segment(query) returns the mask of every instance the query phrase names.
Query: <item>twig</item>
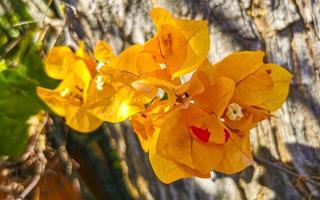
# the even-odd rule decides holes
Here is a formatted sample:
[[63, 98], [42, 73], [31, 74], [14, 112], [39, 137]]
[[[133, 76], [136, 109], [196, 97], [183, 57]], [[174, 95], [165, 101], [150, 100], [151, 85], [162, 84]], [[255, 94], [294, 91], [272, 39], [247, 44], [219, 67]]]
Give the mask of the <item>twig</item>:
[[46, 165], [47, 161], [43, 153], [44, 152], [38, 152], [37, 155], [38, 159], [36, 163], [37, 163], [36, 175], [34, 176], [32, 180], [29, 184], [19, 196], [20, 197], [16, 199], [18, 200], [21, 200], [25, 199], [25, 198], [37, 185], [42, 175], [45, 170]]
[[32, 164], [34, 164], [30, 167], [35, 167], [35, 176], [29, 181], [28, 179], [26, 182], [28, 185], [24, 187], [25, 183], [14, 182], [9, 185], [0, 185], [0, 191], [3, 191], [5, 193], [10, 193], [10, 195], [20, 194], [18, 199], [22, 200], [35, 188], [39, 181], [45, 169], [47, 161], [43, 152], [45, 150], [41, 147], [41, 143], [38, 143], [40, 136], [44, 129], [48, 119], [48, 114], [45, 113], [41, 116], [39, 116], [41, 120], [35, 124], [31, 124], [28, 131], [31, 135], [28, 143], [27, 148], [23, 154], [22, 154], [18, 160], [14, 161], [2, 162], [0, 168], [13, 168], [17, 167], [21, 170], [25, 164], [28, 168]]
[[279, 165], [279, 164], [269, 161], [260, 157], [254, 156], [254, 159], [258, 162], [266, 164], [281, 171], [290, 175], [298, 178], [299, 179], [309, 182], [315, 185], [320, 186], [320, 182], [313, 180], [313, 178], [319, 178], [317, 177], [312, 177], [304, 175], [300, 175], [300, 174], [290, 170], [284, 167]]

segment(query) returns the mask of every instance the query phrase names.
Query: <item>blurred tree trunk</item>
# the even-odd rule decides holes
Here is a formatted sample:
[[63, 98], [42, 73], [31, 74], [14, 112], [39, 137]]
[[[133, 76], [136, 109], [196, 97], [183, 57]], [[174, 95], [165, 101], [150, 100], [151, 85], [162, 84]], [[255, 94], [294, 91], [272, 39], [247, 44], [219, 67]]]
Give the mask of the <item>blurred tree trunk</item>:
[[[104, 167], [104, 161], [112, 165], [114, 160], [106, 159], [100, 163], [102, 167], [89, 170], [92, 176], [98, 176], [99, 180], [91, 189], [98, 192], [97, 199], [106, 199], [104, 192], [109, 190], [127, 193], [135, 199], [273, 199], [320, 199], [320, 60], [320, 2], [316, 0], [181, 0], [172, 1], [160, 0], [65, 0], [52, 2], [57, 6], [65, 5], [64, 13], [60, 16], [67, 21], [64, 29], [65, 41], [72, 46], [75, 42], [82, 38], [91, 48], [98, 39], [106, 40], [119, 52], [133, 43], [142, 43], [151, 37], [156, 32], [148, 15], [151, 8], [156, 4], [166, 8], [177, 16], [208, 20], [211, 37], [210, 60], [215, 62], [234, 51], [241, 50], [255, 50], [260, 49], [266, 52], [266, 61], [274, 62], [283, 66], [292, 72], [294, 76], [288, 101], [276, 114], [279, 117], [263, 121], [251, 132], [252, 146], [256, 161], [255, 165], [236, 175], [230, 176], [215, 173], [213, 179], [189, 179], [178, 181], [169, 185], [164, 185], [154, 176], [147, 157], [142, 151], [136, 137], [128, 123], [113, 125], [107, 124], [101, 129], [104, 134], [90, 137], [84, 146], [89, 144], [92, 149], [87, 151], [95, 154], [97, 161], [100, 157], [111, 158], [104, 156], [114, 150], [118, 158], [117, 162], [122, 167], [117, 177], [108, 167]], [[81, 156], [85, 156], [86, 149], [80, 145], [78, 149], [75, 147], [69, 151], [80, 154], [78, 161], [83, 169], [90, 168], [90, 162], [97, 162], [93, 160], [81, 160]], [[124, 189], [114, 188], [103, 188], [102, 183], [108, 181], [110, 177], [124, 183]], [[69, 140], [81, 144], [82, 140], [73, 135]], [[130, 198], [125, 195], [118, 199]], [[101, 170], [109, 174], [101, 174]]]

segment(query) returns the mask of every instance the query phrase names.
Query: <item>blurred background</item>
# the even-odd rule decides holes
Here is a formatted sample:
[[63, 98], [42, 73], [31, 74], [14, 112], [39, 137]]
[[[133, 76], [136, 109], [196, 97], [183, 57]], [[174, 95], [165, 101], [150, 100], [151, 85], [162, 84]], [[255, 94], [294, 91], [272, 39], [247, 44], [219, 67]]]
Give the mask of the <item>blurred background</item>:
[[[166, 199], [170, 200], [243, 199], [320, 199], [320, 28], [320, 2], [311, 0], [153, 0], [0, 0], [0, 199], [50, 199], [54, 200], [93, 199]], [[162, 6], [178, 17], [208, 20], [211, 40], [209, 57], [212, 62], [218, 61], [229, 53], [240, 50], [262, 50], [266, 52], [266, 61], [274, 62], [288, 69], [294, 75], [288, 100], [272, 119], [263, 121], [251, 132], [252, 148], [254, 154], [255, 164], [242, 172], [231, 176], [213, 172], [211, 179], [192, 178], [181, 180], [169, 185], [162, 184], [155, 176], [129, 123], [113, 124], [105, 124], [93, 133], [88, 135], [79, 134], [64, 126], [63, 118], [37, 111], [45, 107], [36, 96], [35, 89], [39, 85], [54, 89], [57, 83], [46, 76], [43, 69], [43, 58], [50, 48], [56, 45], [68, 45], [76, 49], [80, 40], [85, 41], [87, 51], [91, 52], [97, 40], [106, 40], [118, 53], [133, 43], [142, 43], [154, 35], [155, 29], [148, 14], [151, 8], [157, 6]], [[35, 118], [29, 118], [38, 112]]]

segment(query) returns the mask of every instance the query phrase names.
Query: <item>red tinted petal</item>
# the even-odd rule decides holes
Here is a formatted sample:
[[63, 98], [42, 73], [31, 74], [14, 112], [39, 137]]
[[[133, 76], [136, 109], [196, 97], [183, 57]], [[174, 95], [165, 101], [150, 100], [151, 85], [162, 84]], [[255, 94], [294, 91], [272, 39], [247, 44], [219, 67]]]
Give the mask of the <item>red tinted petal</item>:
[[230, 137], [230, 132], [226, 129], [224, 129], [224, 134], [225, 142], [227, 142]]
[[210, 131], [209, 133], [208, 129], [203, 129], [193, 126], [190, 127], [192, 131], [197, 138], [203, 142], [208, 143], [210, 135]]

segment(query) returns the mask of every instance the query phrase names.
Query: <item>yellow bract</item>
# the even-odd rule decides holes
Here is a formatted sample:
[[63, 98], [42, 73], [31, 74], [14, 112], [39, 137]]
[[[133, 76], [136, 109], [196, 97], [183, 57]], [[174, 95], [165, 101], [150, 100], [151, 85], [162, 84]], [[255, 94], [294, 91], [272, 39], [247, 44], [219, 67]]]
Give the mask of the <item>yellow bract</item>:
[[115, 56], [112, 49], [110, 45], [103, 41], [97, 41], [94, 51], [94, 55], [95, 59], [104, 63], [109, 63]]
[[72, 128], [80, 132], [89, 132], [94, 130], [100, 126], [102, 122], [95, 116], [88, 112], [87, 108], [90, 102], [88, 102], [88, 89], [91, 82], [91, 76], [89, 71], [86, 65], [83, 61], [79, 60], [72, 63], [72, 71], [70, 68], [69, 72], [64, 79], [59, 85], [56, 89], [52, 90], [40, 87], [38, 87], [37, 92], [41, 99], [43, 99], [48, 106], [50, 108], [57, 114], [66, 118], [66, 124]]
[[[204, 92], [196, 96], [195, 96], [194, 100], [196, 104], [198, 104], [201, 108], [205, 110], [209, 113], [213, 113], [218, 117], [220, 118], [223, 114], [233, 95], [235, 87], [235, 83], [231, 79], [224, 77], [219, 77], [218, 79], [214, 81], [210, 84], [210, 81], [208, 81]], [[199, 72], [198, 76], [199, 76], [204, 80], [206, 75], [202, 74], [202, 72]]]
[[170, 105], [168, 100], [160, 101], [160, 98], [156, 98], [145, 111], [140, 114], [134, 115], [130, 120], [134, 130], [136, 133], [138, 137], [142, 147], [145, 152], [149, 152], [149, 144], [154, 131], [158, 124], [162, 123], [161, 122], [162, 117], [161, 119], [163, 113], [165, 113], [170, 109]]
[[292, 76], [288, 71], [277, 65], [272, 63], [266, 64], [263, 63], [263, 53], [259, 51], [253, 52], [246, 51], [244, 52], [237, 52], [228, 56], [218, 63], [215, 64], [211, 67], [206, 66], [201, 69], [210, 77], [212, 81], [219, 79], [219, 77], [227, 77], [235, 81], [236, 84], [233, 96], [229, 103], [230, 104], [238, 105], [238, 109], [233, 110], [234, 114], [226, 113], [224, 116], [225, 122], [231, 127], [229, 128], [243, 132], [248, 132], [250, 128], [254, 127], [256, 123], [266, 118], [271, 116], [270, 111], [273, 111], [279, 108], [287, 98], [289, 86]]
[[182, 178], [192, 177], [195, 176], [203, 178], [207, 178], [211, 177], [209, 172], [205, 173], [191, 168], [183, 164], [175, 162], [174, 159], [170, 159], [166, 157], [159, 155], [157, 149], [157, 145], [159, 133], [159, 129], [157, 129], [152, 136], [150, 144], [149, 159], [152, 167], [156, 175], [162, 182], [167, 183], [167, 184]]
[[218, 77], [225, 77], [229, 78], [233, 80], [237, 83], [248, 76], [249, 75], [254, 72], [260, 67], [263, 65], [263, 59], [264, 53], [260, 51], [242, 51], [240, 52], [236, 52], [231, 54], [226, 57], [221, 61], [218, 63], [214, 64], [214, 67], [209, 67], [209, 75], [211, 80], [215, 80]]
[[243, 51], [233, 53], [213, 65], [208, 61], [207, 56], [209, 49], [209, 37], [207, 21], [199, 20], [186, 20], [176, 18], [162, 8], [154, 8], [150, 14], [157, 29], [157, 34], [143, 45], [136, 44], [129, 47], [117, 56], [113, 52], [111, 46], [102, 41], [98, 41], [94, 50], [94, 59], [85, 51], [84, 43], [80, 41], [80, 48], [74, 53], [70, 48], [63, 46], [53, 48], [47, 56], [45, 69], [49, 76], [56, 79], [62, 80], [59, 86], [54, 90], [38, 87], [38, 94], [53, 112], [61, 116], [65, 117], [67, 125], [80, 132], [89, 132], [99, 127], [103, 121], [114, 122], [120, 122], [129, 118], [144, 151], [149, 153], [149, 159], [157, 177], [164, 183], [170, 183], [178, 179], [195, 176], [205, 178], [209, 177], [212, 170], [230, 174], [238, 172], [242, 170], [253, 163], [249, 138], [249, 130], [262, 120], [272, 116], [271, 112], [279, 108], [287, 97], [292, 75], [282, 67], [272, 63], [264, 64], [263, 59], [264, 53], [260, 51]]
[[[243, 100], [246, 104], [253, 105], [257, 107], [272, 111], [277, 110], [283, 103], [287, 97], [289, 89], [289, 86], [292, 76], [288, 71], [281, 67], [273, 63], [269, 63], [264, 65], [256, 72], [251, 76], [261, 77], [263, 73], [265, 77], [266, 73], [268, 77], [263, 79], [268, 79], [267, 83], [256, 83], [256, 81], [249, 79], [240, 83], [239, 84], [239, 92], [236, 94], [239, 99], [243, 92], [242, 89], [248, 84], [252, 85], [253, 84], [262, 85], [269, 91], [266, 95], [260, 92], [260, 94], [265, 96], [263, 97], [260, 102], [255, 102]], [[247, 95], [253, 93], [253, 89], [248, 88]], [[267, 84], [272, 85], [272, 87], [267, 85]]]
[[193, 71], [199, 67], [200, 65], [207, 57], [210, 42], [207, 21], [199, 20], [185, 20], [177, 19], [172, 16], [165, 10], [161, 8], [154, 8], [150, 14], [158, 30], [158, 35], [145, 43], [145, 51], [151, 53], [155, 57], [157, 62], [165, 65], [167, 70], [173, 78], [175, 78]]
[[[146, 97], [139, 96], [136, 91], [132, 88], [128, 86], [123, 86], [118, 90], [111, 96], [104, 98], [97, 98], [90, 108], [92, 113], [99, 118], [104, 121], [114, 122], [112, 123], [120, 122], [125, 120], [132, 115], [144, 110], [144, 104], [151, 100]], [[109, 91], [104, 91], [107, 92]]]
[[160, 67], [151, 56], [150, 54], [143, 52], [143, 46], [139, 45], [133, 45], [127, 49], [122, 52], [118, 57], [113, 60], [108, 67], [112, 69], [118, 70], [135, 75], [137, 78], [142, 77], [149, 75], [153, 72], [160, 70]]
[[57, 46], [59, 47], [55, 47], [50, 50], [45, 61], [45, 69], [47, 74], [52, 78], [61, 80], [65, 78], [69, 71], [70, 66], [75, 59], [76, 59], [75, 56], [70, 48], [65, 46]]
[[148, 41], [145, 45], [145, 51], [152, 54], [155, 58], [158, 63], [163, 63], [169, 73], [172, 74], [178, 70], [184, 63], [186, 59], [187, 53], [187, 42], [183, 34], [179, 30], [174, 27], [166, 24], [161, 26], [158, 36]]

